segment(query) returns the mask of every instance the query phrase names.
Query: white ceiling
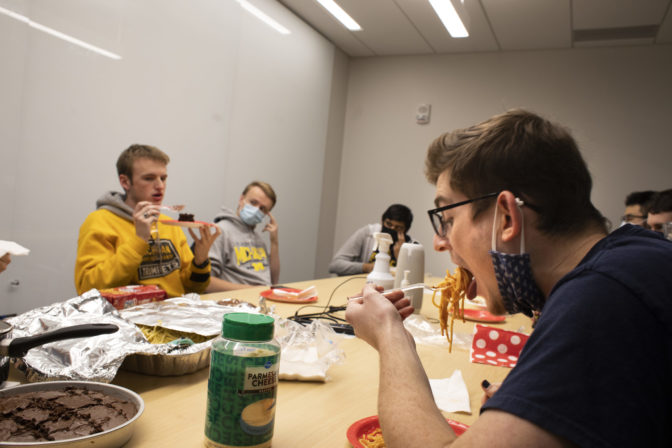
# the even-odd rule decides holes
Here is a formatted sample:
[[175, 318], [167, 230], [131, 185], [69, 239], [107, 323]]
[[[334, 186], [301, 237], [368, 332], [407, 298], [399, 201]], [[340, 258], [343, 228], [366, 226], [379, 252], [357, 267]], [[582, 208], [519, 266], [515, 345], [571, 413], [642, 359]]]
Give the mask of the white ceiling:
[[526, 50], [536, 50], [613, 45], [656, 45], [672, 43], [672, 0], [463, 0], [468, 16], [466, 21], [469, 37], [461, 39], [452, 39], [437, 17], [428, 0], [336, 0], [339, 5], [360, 24], [363, 30], [351, 32], [334, 19], [316, 0], [278, 0], [351, 57]]

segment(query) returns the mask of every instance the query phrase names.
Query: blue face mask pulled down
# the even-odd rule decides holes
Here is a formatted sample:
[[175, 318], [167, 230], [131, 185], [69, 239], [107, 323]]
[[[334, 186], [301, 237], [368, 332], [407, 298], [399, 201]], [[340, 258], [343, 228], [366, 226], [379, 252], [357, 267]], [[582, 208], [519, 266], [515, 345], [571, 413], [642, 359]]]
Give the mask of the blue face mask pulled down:
[[[521, 245], [520, 254], [506, 254], [496, 250], [496, 243], [495, 226], [497, 215], [497, 209], [495, 209], [495, 219], [493, 223], [492, 248], [489, 252], [491, 256], [498, 286], [506, 311], [512, 314], [521, 312], [529, 317], [539, 313], [544, 306], [545, 298], [535, 282], [532, 273], [529, 253], [525, 253], [524, 242], [524, 221], [521, 233]], [[516, 202], [519, 208], [524, 203], [516, 197]]]
[[260, 223], [263, 219], [265, 215], [261, 212], [259, 208], [246, 203], [240, 212], [240, 217], [247, 225], [254, 226]]

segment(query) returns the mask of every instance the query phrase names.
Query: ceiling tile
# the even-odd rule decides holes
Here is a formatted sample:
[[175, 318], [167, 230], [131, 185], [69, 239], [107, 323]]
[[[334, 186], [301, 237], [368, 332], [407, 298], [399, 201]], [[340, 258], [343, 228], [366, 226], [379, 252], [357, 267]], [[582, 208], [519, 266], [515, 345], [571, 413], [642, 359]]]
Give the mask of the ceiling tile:
[[457, 39], [451, 37], [443, 25], [428, 1], [408, 0], [395, 0], [399, 6], [429, 44], [435, 53], [464, 52], [493, 51], [500, 50], [479, 1], [469, 1], [465, 4], [468, 17], [465, 22], [470, 37]]
[[660, 25], [669, 6], [671, 0], [572, 0], [573, 29], [616, 28], [649, 25]]
[[432, 49], [394, 1], [386, 0], [339, 0], [338, 4], [362, 26], [362, 31], [353, 32], [359, 39], [377, 55], [421, 54], [426, 53], [431, 53]]
[[502, 50], [542, 49], [567, 48], [571, 46], [570, 15], [570, 0], [482, 0], [483, 6], [498, 40]]
[[364, 56], [373, 56], [376, 54], [355, 36], [356, 35], [348, 30], [320, 5], [314, 0], [279, 0], [279, 1], [326, 38], [348, 55], [353, 57]]
[[[427, 0], [336, 0], [364, 29], [358, 32], [351, 32], [341, 25], [315, 0], [278, 0], [351, 57], [370, 56], [468, 52], [571, 48], [574, 31], [579, 32], [578, 36], [598, 36], [591, 42], [577, 42], [575, 46], [654, 44], [672, 43], [672, 0], [463, 0], [469, 16], [467, 26], [470, 36], [463, 39], [453, 39], [446, 31]], [[652, 26], [660, 26], [654, 40], [633, 32]]]

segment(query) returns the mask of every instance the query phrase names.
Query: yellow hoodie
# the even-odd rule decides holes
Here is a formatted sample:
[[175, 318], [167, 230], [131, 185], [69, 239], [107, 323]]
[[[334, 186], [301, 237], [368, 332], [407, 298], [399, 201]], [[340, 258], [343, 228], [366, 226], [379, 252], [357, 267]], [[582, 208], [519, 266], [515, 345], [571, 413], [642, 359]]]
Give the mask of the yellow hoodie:
[[[186, 292], [202, 293], [209, 283], [210, 273], [210, 264], [197, 268], [193, 262], [193, 255], [183, 230], [179, 227], [157, 223], [158, 234], [153, 234], [154, 240], [149, 243], [136, 236], [134, 223], [127, 218], [127, 211], [116, 209], [113, 213], [109, 206], [101, 208], [99, 199], [99, 209], [89, 214], [80, 229], [75, 267], [75, 285], [79, 295], [93, 288], [101, 289], [136, 284], [156, 285], [165, 290], [169, 297], [181, 296]], [[162, 214], [158, 219], [171, 219]]]

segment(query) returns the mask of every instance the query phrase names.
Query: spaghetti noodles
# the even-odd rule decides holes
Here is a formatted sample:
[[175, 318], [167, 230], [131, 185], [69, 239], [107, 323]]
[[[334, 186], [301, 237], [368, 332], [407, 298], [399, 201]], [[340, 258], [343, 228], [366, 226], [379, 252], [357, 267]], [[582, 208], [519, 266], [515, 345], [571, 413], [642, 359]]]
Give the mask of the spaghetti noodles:
[[[457, 267], [453, 275], [447, 270], [445, 279], [435, 287], [432, 297], [432, 302], [439, 310], [439, 317], [441, 329], [441, 334], [446, 336], [449, 343], [449, 352], [452, 352], [453, 332], [453, 324], [456, 316], [460, 318], [464, 321], [464, 300], [466, 296], [466, 290], [473, 277], [469, 272], [459, 267]], [[436, 304], [435, 295], [440, 290], [440, 303]], [[448, 316], [450, 313], [450, 321], [448, 324]]]
[[138, 324], [137, 325], [151, 344], [163, 344], [182, 338], [189, 338], [195, 343], [201, 343], [213, 338], [215, 336], [209, 337], [203, 336], [199, 334], [188, 332], [184, 332], [161, 327], [159, 322], [159, 325], [149, 326]]
[[363, 435], [363, 436], [358, 439], [361, 445], [366, 448], [385, 448], [385, 443], [383, 437], [381, 428], [378, 427], [372, 431]]

